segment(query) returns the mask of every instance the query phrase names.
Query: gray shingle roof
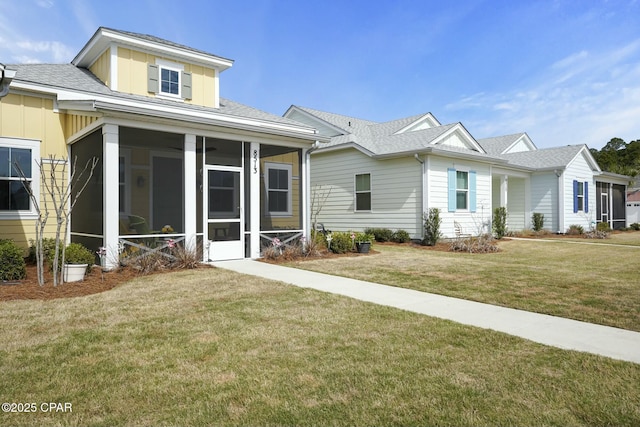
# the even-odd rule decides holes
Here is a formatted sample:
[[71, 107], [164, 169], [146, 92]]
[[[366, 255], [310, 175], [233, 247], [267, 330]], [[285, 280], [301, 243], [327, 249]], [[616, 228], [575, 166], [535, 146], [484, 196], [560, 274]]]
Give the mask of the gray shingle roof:
[[569, 146], [541, 149], [525, 152], [519, 152], [499, 156], [508, 161], [511, 165], [537, 169], [546, 169], [563, 168], [567, 166], [586, 145], [569, 145]]
[[344, 134], [331, 138], [331, 142], [322, 144], [322, 148], [327, 148], [354, 143], [375, 155], [386, 156], [396, 154], [408, 154], [423, 151], [428, 148], [459, 154], [467, 154], [484, 158], [490, 158], [486, 154], [471, 150], [447, 146], [433, 144], [438, 138], [453, 128], [459, 125], [459, 123], [438, 126], [430, 128], [397, 134], [397, 132], [425, 116], [425, 114], [420, 114], [396, 120], [380, 123], [313, 109], [305, 107], [295, 106], [297, 108], [309, 114], [342, 130]]
[[523, 133], [519, 133], [515, 134], [501, 136], [479, 139], [477, 141], [483, 148], [488, 154], [496, 156], [500, 155], [515, 142], [525, 134]]
[[156, 105], [177, 106], [183, 109], [225, 114], [230, 116], [254, 119], [264, 121], [292, 125], [309, 128], [309, 127], [298, 122], [226, 99], [220, 98], [220, 108], [213, 108], [203, 107], [186, 103], [178, 103], [174, 101], [138, 95], [125, 94], [113, 91], [88, 70], [69, 64], [22, 64], [18, 65], [8, 65], [7, 67], [17, 71], [14, 80], [87, 94], [92, 94], [112, 97], [116, 99], [131, 100], [138, 102]]

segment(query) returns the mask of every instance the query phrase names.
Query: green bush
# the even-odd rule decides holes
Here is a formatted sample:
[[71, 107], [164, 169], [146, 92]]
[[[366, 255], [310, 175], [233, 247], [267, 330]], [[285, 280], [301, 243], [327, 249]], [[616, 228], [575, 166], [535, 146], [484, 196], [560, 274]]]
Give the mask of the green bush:
[[[45, 260], [49, 261], [51, 265], [53, 259], [53, 255], [55, 250], [55, 238], [43, 238], [42, 242], [44, 259]], [[29, 254], [28, 257], [29, 262], [36, 262], [36, 248], [34, 240], [30, 240]]]
[[26, 278], [26, 267], [23, 249], [19, 247], [11, 240], [0, 240], [0, 280], [20, 280]]
[[532, 223], [533, 231], [538, 232], [542, 230], [544, 226], [544, 214], [538, 212], [534, 212], [532, 215]]
[[367, 234], [374, 235], [375, 241], [382, 242], [387, 242], [391, 241], [393, 234], [392, 230], [385, 228], [367, 228], [363, 231]]
[[392, 238], [391, 236], [391, 241], [398, 243], [405, 243], [410, 241], [410, 237], [409, 233], [405, 230], [399, 229], [393, 233]]
[[[87, 273], [91, 270], [91, 268], [96, 261], [96, 255], [82, 244], [78, 243], [70, 243], [65, 250], [65, 264], [88, 264]], [[55, 251], [55, 247], [51, 248], [48, 252], [45, 245], [45, 252], [48, 257], [48, 261], [51, 269], [53, 269], [53, 263]], [[62, 262], [62, 250], [60, 247], [59, 256], [59, 263]], [[58, 269], [62, 269], [60, 264]]]
[[640, 223], [632, 223], [631, 225], [630, 223], [630, 228], [637, 231], [640, 231]]
[[597, 223], [596, 228], [597, 231], [607, 232], [610, 231], [610, 227], [608, 223], [604, 222], [599, 222], [601, 223]]
[[569, 227], [566, 234], [571, 235], [580, 235], [584, 234], [584, 228], [580, 225], [573, 224], [569, 226]]
[[435, 246], [441, 237], [440, 227], [442, 221], [440, 217], [440, 210], [437, 208], [430, 208], [428, 212], [423, 214], [424, 225], [424, 229], [425, 233], [422, 243], [427, 246]]
[[338, 254], [349, 252], [353, 249], [354, 243], [351, 237], [351, 233], [345, 232], [332, 232], [326, 237], [331, 236], [331, 243], [327, 245], [331, 251]]
[[503, 238], [507, 232], [507, 211], [506, 207], [498, 207], [494, 209], [494, 212], [492, 226], [493, 232], [496, 238], [499, 239]]
[[359, 232], [355, 233], [355, 241], [358, 242], [369, 242], [373, 243], [375, 240], [375, 236], [371, 234]]

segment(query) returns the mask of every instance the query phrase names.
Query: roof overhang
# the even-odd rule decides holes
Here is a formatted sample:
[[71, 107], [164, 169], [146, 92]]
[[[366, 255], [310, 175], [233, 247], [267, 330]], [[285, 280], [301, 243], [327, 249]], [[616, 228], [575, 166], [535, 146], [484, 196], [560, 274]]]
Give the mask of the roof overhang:
[[138, 37], [101, 27], [96, 32], [73, 60], [71, 63], [79, 67], [87, 68], [91, 66], [106, 49], [115, 44], [165, 56], [172, 59], [185, 61], [224, 71], [234, 65], [232, 60], [177, 46], [164, 44], [156, 41]]
[[10, 70], [5, 68], [5, 65], [0, 63], [0, 98], [1, 98], [8, 94], [10, 85], [12, 81], [16, 74], [16, 70]]

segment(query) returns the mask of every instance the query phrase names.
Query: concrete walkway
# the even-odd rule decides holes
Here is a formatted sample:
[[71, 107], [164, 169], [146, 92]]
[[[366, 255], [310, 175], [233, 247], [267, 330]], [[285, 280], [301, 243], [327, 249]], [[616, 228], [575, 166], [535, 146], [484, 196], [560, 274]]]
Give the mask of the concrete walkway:
[[444, 319], [470, 325], [502, 332], [554, 347], [591, 353], [640, 364], [640, 333], [626, 330], [497, 306], [384, 285], [280, 266], [252, 260], [214, 262], [214, 266], [221, 268], [283, 282], [300, 287], [309, 288]]

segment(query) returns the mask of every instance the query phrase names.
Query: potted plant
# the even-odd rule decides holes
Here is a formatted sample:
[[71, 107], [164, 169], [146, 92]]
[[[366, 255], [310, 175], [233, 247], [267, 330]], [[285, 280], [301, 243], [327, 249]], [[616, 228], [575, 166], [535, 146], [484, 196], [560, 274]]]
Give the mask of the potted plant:
[[63, 267], [63, 282], [74, 282], [83, 280], [86, 273], [88, 272], [95, 261], [95, 257], [93, 253], [83, 245], [78, 243], [70, 243], [65, 250], [65, 263]]
[[355, 234], [355, 242], [356, 248], [358, 253], [369, 253], [373, 239], [373, 236], [369, 234], [359, 232]]

